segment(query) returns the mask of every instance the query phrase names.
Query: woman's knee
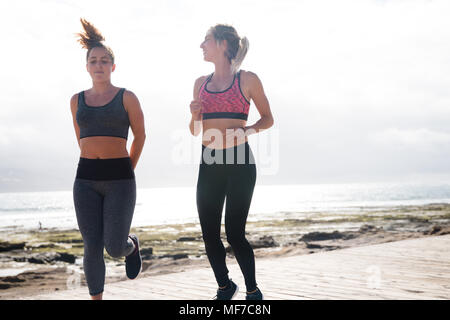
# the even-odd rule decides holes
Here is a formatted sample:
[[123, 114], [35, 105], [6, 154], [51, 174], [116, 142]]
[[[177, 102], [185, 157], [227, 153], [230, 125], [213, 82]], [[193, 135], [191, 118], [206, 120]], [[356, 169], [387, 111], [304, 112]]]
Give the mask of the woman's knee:
[[203, 232], [202, 235], [203, 240], [206, 246], [207, 245], [213, 245], [222, 243], [222, 241], [220, 235], [213, 232]]
[[248, 242], [245, 236], [245, 232], [227, 232], [227, 241], [231, 246], [232, 247], [237, 247], [247, 244]]
[[117, 241], [112, 241], [105, 243], [105, 248], [107, 252], [111, 257], [115, 258], [119, 258], [124, 256], [124, 253], [126, 249], [126, 244], [121, 242], [120, 243]]

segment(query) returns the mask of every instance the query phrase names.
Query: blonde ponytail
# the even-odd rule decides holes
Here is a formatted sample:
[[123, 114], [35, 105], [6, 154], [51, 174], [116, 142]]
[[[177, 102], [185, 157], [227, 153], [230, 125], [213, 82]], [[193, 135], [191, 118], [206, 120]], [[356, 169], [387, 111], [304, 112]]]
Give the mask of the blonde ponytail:
[[231, 62], [231, 67], [233, 72], [237, 72], [243, 61], [248, 51], [249, 47], [249, 43], [248, 38], [244, 37], [240, 39], [240, 41], [239, 48], [237, 52], [236, 56]]
[[226, 39], [227, 47], [225, 51], [225, 55], [230, 63], [231, 67], [233, 73], [237, 72], [245, 57], [247, 53], [249, 46], [249, 42], [246, 37], [240, 38], [235, 28], [229, 25], [223, 24], [218, 24], [208, 30], [214, 37], [218, 45], [219, 44]]

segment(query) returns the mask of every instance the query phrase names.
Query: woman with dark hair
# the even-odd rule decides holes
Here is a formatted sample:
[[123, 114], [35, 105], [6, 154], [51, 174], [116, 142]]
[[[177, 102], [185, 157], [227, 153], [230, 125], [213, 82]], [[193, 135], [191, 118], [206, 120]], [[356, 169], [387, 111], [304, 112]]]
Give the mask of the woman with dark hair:
[[[141, 270], [141, 259], [137, 235], [129, 234], [136, 198], [136, 185], [134, 171], [143, 148], [145, 140], [144, 116], [137, 97], [131, 91], [111, 85], [111, 73], [115, 70], [114, 55], [111, 49], [104, 44], [104, 38], [94, 26], [85, 20], [80, 19], [85, 32], [77, 34], [82, 47], [87, 49], [87, 70], [92, 79], [92, 88], [72, 96], [70, 103], [76, 136], [81, 152], [73, 190], [74, 202], [79, 229], [83, 237], [84, 249], [83, 265], [90, 296], [94, 300], [101, 300], [104, 288], [105, 276], [104, 247], [112, 257], [126, 257], [126, 273], [129, 279], [135, 279]], [[134, 137], [129, 155], [126, 146], [130, 126]]]
[[[206, 252], [219, 287], [217, 291], [216, 300], [230, 300], [238, 293], [238, 287], [228, 276], [228, 270], [226, 266], [226, 253], [220, 235], [222, 211], [226, 197], [225, 220], [225, 227], [227, 239], [231, 246], [245, 279], [247, 300], [262, 300], [263, 296], [257, 285], [255, 277], [255, 262], [253, 249], [245, 237], [245, 227], [256, 179], [256, 168], [253, 155], [246, 136], [269, 128], [274, 124], [268, 100], [265, 95], [261, 81], [255, 73], [238, 70], [248, 50], [248, 39], [240, 38], [233, 26], [223, 25], [216, 25], [209, 30], [200, 46], [203, 50], [204, 60], [214, 64], [215, 70], [212, 74], [198, 78], [194, 85], [193, 100], [190, 105], [191, 114], [190, 131], [196, 137], [203, 128], [202, 139], [202, 158], [199, 169], [196, 200]], [[251, 100], [253, 101], [260, 115], [260, 119], [254, 125], [246, 126]]]

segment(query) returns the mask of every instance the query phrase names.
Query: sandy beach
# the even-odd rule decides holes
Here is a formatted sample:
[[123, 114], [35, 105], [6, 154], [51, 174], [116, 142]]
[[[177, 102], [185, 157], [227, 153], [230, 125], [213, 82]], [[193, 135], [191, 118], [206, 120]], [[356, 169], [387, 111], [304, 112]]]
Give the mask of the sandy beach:
[[[319, 252], [422, 237], [441, 235], [450, 233], [450, 204], [437, 203], [425, 205], [365, 209], [363, 214], [354, 213], [350, 214], [332, 212], [316, 212], [305, 214], [305, 219], [275, 219], [260, 221], [249, 221], [247, 225], [247, 237], [254, 249], [256, 258], [266, 258], [275, 259], [282, 256], [312, 254]], [[40, 229], [42, 230], [10, 230], [0, 234], [0, 299], [14, 299], [86, 285], [82, 268], [83, 244], [79, 230]], [[143, 271], [139, 277], [147, 277], [157, 274], [176, 272], [209, 265], [205, 253], [199, 225], [195, 223], [151, 226], [133, 228], [132, 231], [140, 237]], [[125, 272], [124, 259], [114, 259], [105, 253], [105, 259], [107, 271], [106, 284], [126, 279]], [[233, 253], [226, 241], [224, 231], [222, 237], [228, 253], [228, 258], [233, 259]]]

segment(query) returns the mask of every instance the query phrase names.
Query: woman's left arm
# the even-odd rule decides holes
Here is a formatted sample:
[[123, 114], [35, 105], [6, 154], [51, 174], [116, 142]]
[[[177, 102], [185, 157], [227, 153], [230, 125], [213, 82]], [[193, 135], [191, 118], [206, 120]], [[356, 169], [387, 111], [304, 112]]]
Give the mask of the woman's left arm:
[[145, 141], [146, 137], [144, 119], [144, 115], [142, 110], [138, 99], [134, 93], [130, 91], [126, 90], [123, 97], [124, 106], [128, 114], [130, 124], [134, 137], [131, 147], [130, 152], [130, 157], [132, 165], [133, 171], [136, 166], [144, 146]]
[[256, 133], [269, 128], [273, 125], [274, 121], [271, 111], [270, 107], [269, 102], [265, 94], [262, 83], [256, 74], [251, 72], [246, 71], [245, 76], [244, 82], [248, 90], [250, 97], [249, 97], [254, 103], [259, 113], [261, 118], [254, 124], [250, 126], [246, 126], [244, 129], [246, 137], [251, 134]]

